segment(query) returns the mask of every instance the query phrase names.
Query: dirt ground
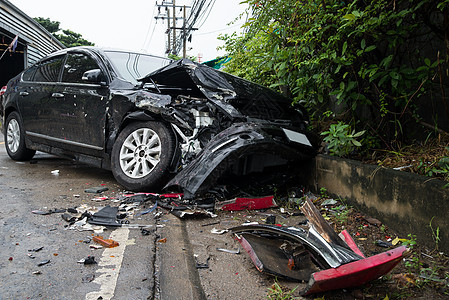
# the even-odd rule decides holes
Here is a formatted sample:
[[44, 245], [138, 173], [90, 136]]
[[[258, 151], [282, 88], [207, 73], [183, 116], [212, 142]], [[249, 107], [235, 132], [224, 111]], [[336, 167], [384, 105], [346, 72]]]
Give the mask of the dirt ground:
[[[358, 246], [367, 257], [392, 249], [401, 245], [407, 245], [411, 250], [411, 255], [406, 258], [388, 274], [379, 279], [357, 288], [333, 291], [310, 296], [306, 299], [449, 299], [449, 276], [448, 257], [435, 249], [427, 249], [417, 244], [413, 235], [405, 237], [397, 235], [392, 228], [388, 228], [379, 221], [361, 213], [346, 204], [341, 199], [335, 199], [335, 204], [323, 205], [330, 199], [323, 190], [322, 195], [318, 196], [309, 195], [324, 217], [338, 233], [345, 229], [350, 233]], [[199, 269], [202, 285], [208, 299], [227, 299], [231, 292], [227, 288], [223, 279], [221, 286], [216, 286], [218, 281], [212, 277], [227, 273], [238, 281], [239, 272], [250, 272], [246, 278], [255, 278], [253, 282], [248, 285], [254, 285], [253, 299], [302, 299], [298, 293], [306, 284], [277, 279], [257, 271], [246, 252], [242, 248], [239, 256], [232, 254], [215, 251], [219, 247], [234, 250], [239, 248], [238, 242], [232, 240], [231, 234], [221, 239], [216, 235], [210, 233], [212, 228], [221, 229], [229, 228], [247, 222], [254, 222], [265, 223], [267, 216], [275, 216], [278, 224], [285, 226], [304, 226], [305, 216], [300, 213], [301, 198], [286, 198], [278, 200], [279, 207], [274, 209], [232, 212], [228, 211], [217, 211], [218, 219], [192, 219], [187, 222], [189, 236], [199, 263], [207, 263], [208, 267], [204, 269]], [[223, 265], [221, 257], [235, 255], [234, 264]]]

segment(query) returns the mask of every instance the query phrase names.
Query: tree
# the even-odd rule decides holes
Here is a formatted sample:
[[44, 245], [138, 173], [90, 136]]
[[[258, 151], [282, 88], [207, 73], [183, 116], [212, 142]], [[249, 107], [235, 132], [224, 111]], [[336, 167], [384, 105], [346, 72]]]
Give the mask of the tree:
[[[448, 82], [449, 66], [449, 9], [449, 0], [430, 1], [426, 0], [352, 0], [348, 1], [334, 0], [283, 0], [246, 0], [251, 16], [244, 25], [246, 29], [243, 35], [221, 36], [225, 43], [224, 48], [232, 58], [224, 69], [229, 72], [278, 89], [309, 107], [315, 121], [326, 119], [323, 115], [334, 116], [356, 128], [367, 131], [365, 143], [377, 143], [389, 148], [395, 143], [399, 143], [411, 136], [410, 131], [416, 123], [424, 125], [420, 116], [420, 103], [437, 100], [445, 109], [437, 111], [440, 119], [449, 119], [449, 101], [444, 96], [449, 88]], [[435, 125], [438, 117], [435, 113]]]
[[[48, 31], [66, 47], [85, 46], [94, 46], [94, 44], [84, 39], [81, 34], [74, 32], [70, 30], [63, 30], [59, 27], [61, 23], [57, 21], [53, 21], [48, 18], [36, 17], [35, 20], [40, 24]], [[61, 31], [63, 33], [57, 33]]]

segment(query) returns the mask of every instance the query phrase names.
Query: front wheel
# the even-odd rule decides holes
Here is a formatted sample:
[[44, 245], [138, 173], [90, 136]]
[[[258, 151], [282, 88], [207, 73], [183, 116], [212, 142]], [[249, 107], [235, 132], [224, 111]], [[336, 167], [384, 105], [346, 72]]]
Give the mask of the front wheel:
[[30, 160], [34, 156], [36, 151], [26, 148], [25, 139], [22, 123], [18, 113], [13, 111], [8, 117], [5, 124], [6, 129], [4, 133], [4, 137], [6, 149], [9, 156], [14, 160], [21, 161]]
[[143, 191], [156, 190], [162, 187], [166, 180], [169, 174], [169, 169], [175, 150], [175, 140], [173, 132], [164, 124], [160, 122], [149, 122], [130, 123], [120, 134], [114, 144], [111, 157], [111, 166], [113, 174], [117, 181], [125, 187], [133, 191]]

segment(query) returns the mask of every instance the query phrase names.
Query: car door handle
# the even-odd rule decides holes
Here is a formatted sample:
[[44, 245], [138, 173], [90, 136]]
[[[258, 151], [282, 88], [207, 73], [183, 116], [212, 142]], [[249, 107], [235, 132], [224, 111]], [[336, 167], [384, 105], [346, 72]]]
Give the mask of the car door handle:
[[27, 96], [30, 94], [27, 92], [20, 92], [19, 95], [22, 96]]
[[60, 93], [53, 93], [52, 96], [54, 98], [63, 98], [64, 96], [64, 94]]

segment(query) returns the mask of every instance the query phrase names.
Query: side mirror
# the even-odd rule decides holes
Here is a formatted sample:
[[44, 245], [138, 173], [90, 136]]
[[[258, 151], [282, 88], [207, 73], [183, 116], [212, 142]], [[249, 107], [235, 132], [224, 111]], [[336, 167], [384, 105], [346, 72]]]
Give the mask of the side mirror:
[[82, 80], [87, 82], [90, 83], [95, 83], [103, 85], [106, 85], [106, 82], [105, 77], [103, 73], [100, 69], [93, 69], [85, 72], [84, 73], [82, 76]]

